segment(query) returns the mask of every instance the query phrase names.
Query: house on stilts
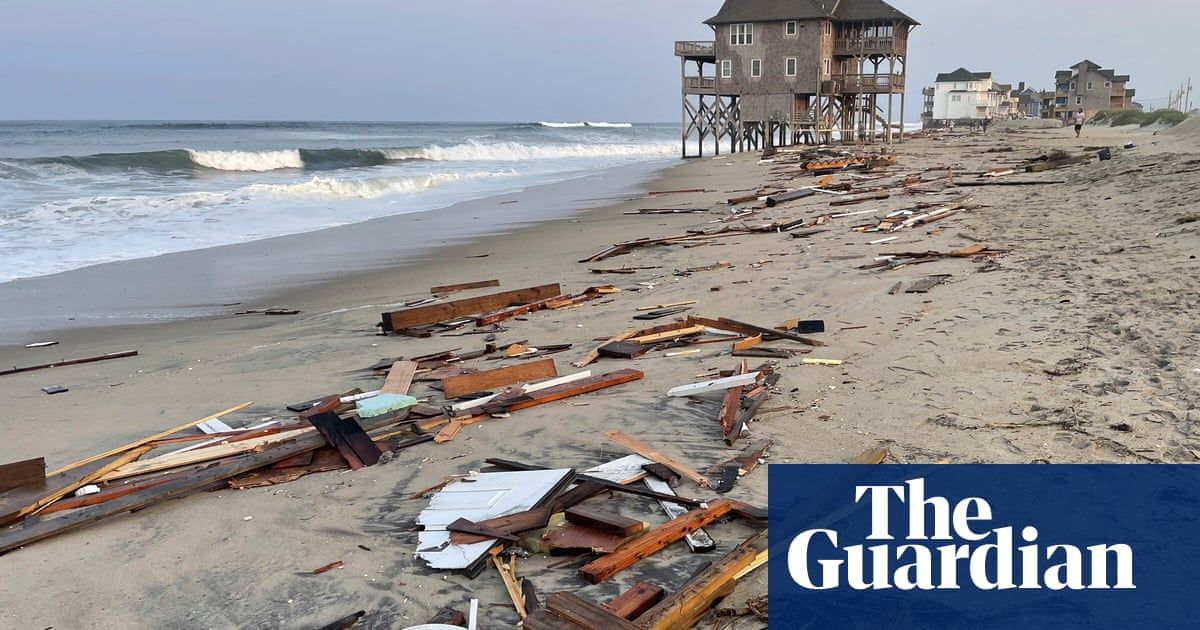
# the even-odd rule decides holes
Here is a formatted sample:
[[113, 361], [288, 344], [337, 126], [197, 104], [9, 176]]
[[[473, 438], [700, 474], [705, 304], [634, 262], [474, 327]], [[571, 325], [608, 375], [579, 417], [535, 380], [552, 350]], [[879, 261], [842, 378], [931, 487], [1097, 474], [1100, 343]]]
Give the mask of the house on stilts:
[[882, 0], [726, 0], [718, 13], [704, 22], [714, 30], [714, 41], [676, 41], [675, 52], [681, 63], [683, 157], [703, 156], [708, 143], [714, 155], [721, 153], [723, 143], [729, 152], [759, 150], [767, 146], [851, 142], [863, 131], [870, 142], [903, 140], [904, 94], [908, 37], [919, 23]]

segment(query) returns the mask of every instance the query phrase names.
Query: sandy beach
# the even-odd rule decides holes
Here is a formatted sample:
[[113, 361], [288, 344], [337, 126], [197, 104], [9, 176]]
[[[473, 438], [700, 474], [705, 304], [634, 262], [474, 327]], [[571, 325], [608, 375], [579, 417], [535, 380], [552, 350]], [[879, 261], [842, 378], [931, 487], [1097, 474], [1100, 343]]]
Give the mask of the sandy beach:
[[[1079, 154], [1089, 147], [1112, 147], [1113, 159], [1012, 178], [1058, 182], [1050, 185], [953, 187], [929, 201], [971, 195], [970, 209], [942, 221], [897, 232], [889, 243], [850, 229], [915, 201], [899, 194], [847, 208], [876, 212], [829, 220], [807, 239], [783, 233], [743, 233], [696, 247], [648, 247], [596, 264], [576, 262], [618, 241], [677, 234], [729, 216], [727, 200], [761, 188], [790, 189], [814, 183], [791, 168], [750, 153], [691, 161], [659, 173], [621, 203], [594, 206], [625, 192], [583, 178], [557, 196], [533, 192], [556, 213], [524, 221], [505, 233], [439, 227], [430, 238], [420, 214], [339, 228], [367, 235], [380, 227], [447, 245], [395, 259], [376, 235], [366, 270], [339, 272], [275, 292], [260, 305], [300, 309], [298, 316], [213, 316], [132, 326], [42, 327], [0, 347], [0, 365], [15, 366], [135, 349], [137, 357], [0, 377], [0, 462], [44, 456], [50, 469], [247, 400], [255, 404], [225, 420], [238, 427], [269, 418], [294, 418], [285, 405], [353, 388], [376, 389], [382, 380], [366, 368], [381, 359], [482, 347], [481, 336], [379, 336], [380, 313], [429, 295], [431, 286], [496, 278], [506, 290], [555, 282], [572, 292], [610, 282], [622, 291], [569, 309], [542, 311], [504, 322], [499, 341], [574, 345], [554, 358], [561, 373], [600, 341], [635, 326], [636, 307], [696, 300], [689, 314], [737, 319], [771, 327], [793, 319], [824, 319], [826, 344], [805, 357], [842, 360], [841, 366], [803, 365], [799, 357], [778, 362], [780, 381], [751, 426], [752, 440], [773, 439], [769, 463], [843, 463], [869, 448], [886, 447], [891, 463], [1197, 462], [1200, 440], [1193, 432], [1200, 381], [1200, 202], [1200, 143], [1194, 120], [1173, 131], [1089, 126], [1078, 140], [1070, 129], [1014, 123], [895, 145], [898, 177], [950, 167], [961, 178], [1057, 150]], [[666, 390], [738, 363], [725, 343], [700, 346], [700, 353], [669, 357], [659, 350], [631, 360], [602, 358], [592, 367], [602, 372], [631, 366], [646, 373], [642, 380], [469, 426], [452, 442], [422, 444], [398, 452], [390, 462], [354, 471], [315, 474], [269, 488], [198, 493], [58, 536], [0, 556], [0, 628], [314, 628], [363, 609], [362, 628], [394, 628], [423, 623], [439, 608], [481, 600], [482, 628], [512, 627], [518, 619], [494, 570], [474, 579], [431, 570], [414, 557], [414, 518], [428, 501], [407, 496], [498, 457], [556, 467], [586, 468], [628, 454], [602, 435], [617, 428], [702, 471], [742, 450], [722, 445], [714, 402], [666, 397]], [[753, 530], [733, 520], [709, 526], [718, 550], [694, 555], [679, 543], [600, 585], [583, 588], [574, 563], [534, 554], [519, 569], [543, 594], [567, 589], [593, 601], [607, 601], [641, 579], [676, 585], [744, 540]], [[985, 260], [955, 257], [889, 271], [858, 269], [885, 252], [948, 251], [976, 243], [1008, 252]], [[212, 272], [255, 273], [254, 251], [280, 253], [323, 238], [320, 232], [246, 246], [206, 262]], [[752, 225], [838, 213], [821, 194], [760, 211], [743, 222]], [[183, 291], [194, 259], [182, 253], [144, 276]], [[729, 496], [761, 506], [768, 502], [765, 468], [741, 478]], [[656, 524], [666, 520], [652, 501], [617, 495], [611, 509]], [[766, 571], [757, 571], [719, 608], [735, 608], [766, 591]], [[475, 217], [525, 204], [499, 205], [508, 198], [474, 201], [461, 210]], [[950, 276], [925, 294], [889, 291], [938, 273]], [[704, 208], [704, 214], [624, 214], [643, 208]], [[597, 275], [589, 267], [644, 268], [632, 275]], [[219, 288], [196, 298], [207, 305], [237, 292]], [[311, 569], [338, 560], [345, 568], [313, 576]], [[751, 616], [722, 627], [765, 628]], [[24, 348], [35, 337], [60, 341], [50, 348]], [[650, 196], [645, 191], [682, 189], [707, 192]], [[49, 396], [39, 389], [57, 383], [71, 390]], [[420, 382], [414, 396], [441, 395]], [[687, 273], [725, 260], [730, 266]]]

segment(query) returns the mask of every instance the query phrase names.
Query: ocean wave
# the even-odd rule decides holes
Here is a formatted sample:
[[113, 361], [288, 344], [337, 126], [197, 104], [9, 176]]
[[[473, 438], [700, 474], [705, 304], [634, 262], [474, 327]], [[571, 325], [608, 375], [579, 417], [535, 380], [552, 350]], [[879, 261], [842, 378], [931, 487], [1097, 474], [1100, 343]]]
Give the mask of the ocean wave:
[[587, 122], [547, 122], [543, 121], [538, 123], [541, 127], [556, 128], [582, 128], [587, 126]]
[[586, 127], [603, 128], [629, 128], [633, 127], [633, 124], [628, 122], [622, 123], [598, 122], [590, 122], [585, 122]]
[[314, 176], [309, 181], [274, 184], [254, 184], [219, 192], [192, 192], [162, 195], [104, 196], [49, 202], [25, 213], [0, 220], [0, 226], [50, 221], [92, 223], [117, 219], [128, 219], [168, 215], [182, 211], [194, 211], [265, 199], [335, 200], [374, 199], [395, 195], [419, 193], [444, 184], [487, 178], [515, 176], [515, 171], [483, 171], [466, 173], [450, 173], [400, 177], [386, 177], [357, 179]]
[[498, 143], [469, 142], [455, 145], [400, 149], [384, 149], [383, 154], [393, 161], [414, 160], [447, 161], [518, 161], [575, 158], [626, 157], [649, 157], [674, 155], [678, 149], [674, 143], [578, 144], [527, 144], [514, 142]]
[[200, 166], [217, 170], [261, 172], [266, 171], [291, 168], [296, 169], [302, 168], [304, 164], [299, 150], [249, 151], [200, 151], [188, 149], [188, 153], [191, 161]]

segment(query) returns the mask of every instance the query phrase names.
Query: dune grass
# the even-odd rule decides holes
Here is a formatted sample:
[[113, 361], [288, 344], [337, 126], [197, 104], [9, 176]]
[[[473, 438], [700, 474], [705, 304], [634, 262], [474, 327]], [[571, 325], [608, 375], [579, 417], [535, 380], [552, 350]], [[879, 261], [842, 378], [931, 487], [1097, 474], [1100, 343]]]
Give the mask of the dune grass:
[[1187, 114], [1179, 111], [1166, 109], [1149, 112], [1145, 112], [1129, 109], [1121, 110], [1103, 110], [1094, 117], [1094, 122], [1108, 122], [1110, 126], [1120, 126], [1136, 124], [1145, 127], [1158, 123], [1170, 126], [1175, 126], [1187, 118]]

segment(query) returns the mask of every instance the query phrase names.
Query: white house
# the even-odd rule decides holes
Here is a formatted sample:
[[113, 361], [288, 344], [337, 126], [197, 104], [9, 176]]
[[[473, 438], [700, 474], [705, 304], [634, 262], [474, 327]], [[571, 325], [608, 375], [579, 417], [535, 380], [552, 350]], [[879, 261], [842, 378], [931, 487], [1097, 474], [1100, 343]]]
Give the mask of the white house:
[[968, 71], [963, 67], [953, 72], [938, 74], [934, 87], [932, 119], [931, 123], [935, 126], [942, 126], [950, 121], [968, 123], [972, 121], [999, 116], [999, 110], [1006, 96], [1005, 91], [996, 88], [990, 72], [982, 73]]

